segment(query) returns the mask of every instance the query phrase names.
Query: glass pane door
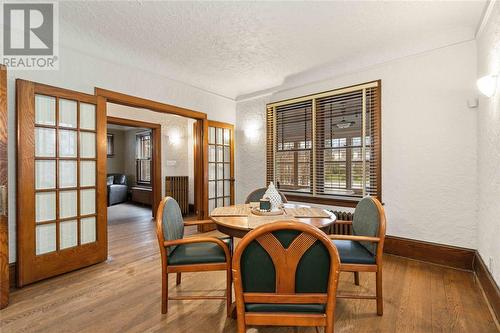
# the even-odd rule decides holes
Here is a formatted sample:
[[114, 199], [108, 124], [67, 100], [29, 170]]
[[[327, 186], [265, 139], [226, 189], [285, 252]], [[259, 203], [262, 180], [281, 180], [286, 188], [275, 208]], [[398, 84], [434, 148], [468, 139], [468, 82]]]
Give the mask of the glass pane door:
[[95, 96], [78, 93], [21, 80], [17, 85], [19, 138], [18, 149], [18, 177], [23, 180], [18, 182], [19, 228], [19, 275], [18, 282], [19, 286], [105, 260], [107, 253], [106, 235], [105, 196], [105, 182], [98, 177], [99, 168], [106, 169], [103, 162], [99, 167], [99, 161], [104, 161], [105, 145], [98, 142], [105, 140], [105, 117], [98, 117]]
[[208, 167], [209, 185], [208, 187], [209, 213], [216, 207], [227, 206], [234, 204], [234, 190], [233, 167], [233, 135], [234, 129], [232, 125], [209, 121]]
[[96, 109], [95, 105], [58, 97], [35, 94], [35, 101], [35, 212], [36, 230], [35, 234], [36, 256], [72, 248], [81, 244], [95, 242], [96, 192], [96, 139], [95, 134], [96, 128], [95, 119]]

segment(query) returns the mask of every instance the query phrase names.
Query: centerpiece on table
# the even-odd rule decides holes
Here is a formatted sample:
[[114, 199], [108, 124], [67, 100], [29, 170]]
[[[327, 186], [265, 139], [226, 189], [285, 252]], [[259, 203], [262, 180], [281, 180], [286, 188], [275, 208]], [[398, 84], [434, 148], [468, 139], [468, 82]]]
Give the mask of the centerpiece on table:
[[263, 197], [260, 201], [260, 205], [259, 209], [253, 209], [252, 212], [258, 215], [280, 215], [284, 213], [282, 208], [283, 204], [282, 199], [280, 194], [276, 188], [273, 182], [271, 182], [268, 187]]

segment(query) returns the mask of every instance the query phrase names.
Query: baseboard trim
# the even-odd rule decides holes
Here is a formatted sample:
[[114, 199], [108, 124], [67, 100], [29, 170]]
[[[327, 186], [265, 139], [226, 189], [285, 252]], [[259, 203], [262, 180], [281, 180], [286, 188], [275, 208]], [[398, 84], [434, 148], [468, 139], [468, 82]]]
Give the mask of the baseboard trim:
[[423, 261], [442, 265], [460, 269], [473, 270], [473, 266], [474, 258], [477, 250], [440, 244], [405, 238], [393, 236], [386, 236], [384, 247], [384, 252], [386, 253]]
[[16, 267], [16, 263], [10, 263], [9, 266], [9, 285], [10, 289], [15, 289], [16, 287]]
[[476, 277], [478, 281], [483, 289], [485, 295], [498, 322], [500, 322], [500, 291], [499, 287], [495, 281], [492, 276], [479, 253], [476, 252], [473, 263], [473, 269]]

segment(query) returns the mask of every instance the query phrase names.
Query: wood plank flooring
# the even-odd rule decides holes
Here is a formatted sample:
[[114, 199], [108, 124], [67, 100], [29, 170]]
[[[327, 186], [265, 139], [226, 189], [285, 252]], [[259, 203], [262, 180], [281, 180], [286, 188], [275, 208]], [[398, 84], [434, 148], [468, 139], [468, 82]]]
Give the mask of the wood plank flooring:
[[[224, 302], [220, 301], [170, 301], [169, 314], [161, 315], [160, 307], [161, 268], [154, 224], [151, 219], [150, 210], [142, 207], [127, 204], [114, 206], [109, 209], [109, 261], [34, 284], [12, 292], [10, 306], [0, 312], [0, 329], [1, 333], [16, 332], [212, 332], [236, 332], [236, 321], [226, 318]], [[471, 272], [461, 271], [387, 255], [385, 259], [384, 276], [385, 310], [383, 318], [376, 316], [375, 301], [337, 299], [335, 332], [488, 332], [499, 332]], [[183, 274], [182, 284], [175, 288], [175, 275], [170, 276], [171, 294], [204, 292], [215, 295], [224, 293], [224, 273], [220, 272]], [[352, 275], [342, 273], [339, 291], [374, 292], [374, 276], [370, 273], [360, 274], [361, 286], [354, 286]], [[297, 332], [292, 328], [266, 328], [250, 328], [248, 332]], [[314, 328], [298, 328], [299, 332], [315, 333]], [[190, 229], [188, 233], [193, 234], [196, 230]]]

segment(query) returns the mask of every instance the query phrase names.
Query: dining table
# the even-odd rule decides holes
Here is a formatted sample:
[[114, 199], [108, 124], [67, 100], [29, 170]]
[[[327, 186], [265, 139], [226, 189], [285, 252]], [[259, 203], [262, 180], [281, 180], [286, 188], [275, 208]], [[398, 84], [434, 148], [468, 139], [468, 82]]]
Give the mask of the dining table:
[[305, 223], [316, 227], [328, 233], [329, 229], [336, 221], [336, 217], [334, 213], [325, 209], [310, 206], [301, 204], [285, 203], [277, 212], [264, 212], [259, 210], [259, 202], [254, 203], [234, 205], [216, 208], [211, 211], [210, 216], [211, 220], [215, 223], [218, 231], [235, 238], [242, 238], [250, 231], [260, 226], [277, 221], [293, 221], [301, 223]]

